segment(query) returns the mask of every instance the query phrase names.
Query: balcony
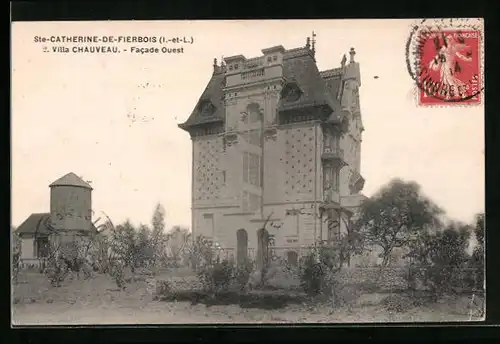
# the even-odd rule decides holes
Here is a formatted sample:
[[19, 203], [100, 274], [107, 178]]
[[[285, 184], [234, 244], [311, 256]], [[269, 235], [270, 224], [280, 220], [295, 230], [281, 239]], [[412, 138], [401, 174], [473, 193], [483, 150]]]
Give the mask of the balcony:
[[360, 206], [367, 198], [367, 197], [361, 194], [354, 194], [356, 195], [342, 196], [340, 199], [341, 206], [344, 208], [356, 208]]
[[335, 208], [335, 209], [340, 207], [340, 197], [339, 192], [333, 189], [328, 189], [323, 191], [323, 205], [325, 209]]
[[327, 147], [324, 148], [324, 149], [321, 157], [323, 161], [328, 162], [329, 162], [340, 165], [345, 165], [344, 154], [344, 153], [343, 149], [337, 148], [338, 149]]
[[364, 178], [356, 171], [354, 171], [349, 181], [349, 187], [352, 193], [356, 194], [360, 192], [363, 189], [365, 182]]

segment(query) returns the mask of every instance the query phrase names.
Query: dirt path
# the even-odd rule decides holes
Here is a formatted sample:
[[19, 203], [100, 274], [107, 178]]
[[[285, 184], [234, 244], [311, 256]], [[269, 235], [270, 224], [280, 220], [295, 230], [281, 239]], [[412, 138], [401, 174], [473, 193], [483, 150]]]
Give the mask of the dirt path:
[[98, 307], [86, 307], [82, 305], [58, 304], [37, 304], [15, 305], [13, 309], [13, 324], [18, 325], [104, 324], [177, 324], [200, 323], [342, 323], [365, 322], [404, 322], [439, 321], [467, 321], [468, 317], [464, 315], [452, 315], [434, 310], [415, 309], [411, 312], [399, 314], [390, 314], [375, 306], [361, 309], [355, 309], [351, 312], [344, 310], [338, 310], [331, 314], [329, 308], [306, 309], [291, 306], [281, 310], [242, 309], [238, 306], [217, 306], [209, 307], [181, 302], [177, 303], [151, 302], [140, 306], [130, 307], [115, 305], [102, 305]]
[[[301, 305], [290, 305], [283, 309], [269, 310], [241, 308], [237, 305], [214, 306], [210, 307], [201, 304], [193, 305], [187, 302], [170, 302], [152, 301], [152, 297], [147, 293], [145, 282], [139, 282], [128, 285], [126, 291], [118, 291], [108, 276], [97, 276], [93, 279], [69, 281], [59, 288], [50, 287], [44, 277], [37, 274], [30, 274], [23, 277], [26, 281], [15, 286], [13, 296], [17, 301], [12, 307], [12, 320], [14, 325], [70, 325], [101, 324], [152, 324], [241, 323], [325, 323], [416, 322], [469, 321], [466, 309], [468, 302], [465, 298], [460, 306], [457, 299], [427, 307], [413, 308], [404, 313], [389, 313], [380, 303], [382, 295], [371, 294], [361, 297], [351, 311], [344, 309], [337, 309], [333, 313], [331, 307], [320, 305], [309, 307]], [[475, 318], [471, 320], [482, 320]]]

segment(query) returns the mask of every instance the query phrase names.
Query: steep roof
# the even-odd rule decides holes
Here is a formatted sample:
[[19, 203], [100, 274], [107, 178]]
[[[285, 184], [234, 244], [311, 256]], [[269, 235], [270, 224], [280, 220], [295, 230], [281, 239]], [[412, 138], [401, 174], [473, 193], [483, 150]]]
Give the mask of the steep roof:
[[[220, 69], [215, 73], [213, 74], [199, 100], [186, 122], [178, 126], [182, 129], [192, 126], [211, 123], [220, 122], [225, 120], [224, 110], [223, 91], [225, 80], [224, 70]], [[200, 106], [205, 102], [210, 102], [214, 109], [210, 114], [202, 113]]]
[[16, 234], [33, 234], [37, 233], [42, 234], [48, 234], [51, 232], [50, 221], [50, 213], [34, 213], [29, 216], [15, 231]]
[[334, 110], [331, 114], [328, 119], [329, 122], [340, 122], [343, 117], [341, 114], [340, 93], [342, 86], [342, 68], [337, 68], [319, 72], [322, 78], [323, 78], [326, 84], [329, 93], [334, 100]]
[[92, 187], [86, 182], [79, 177], [75, 174], [75, 173], [71, 172], [58, 179], [49, 185], [49, 187], [60, 186], [70, 186], [81, 187], [86, 188], [92, 190]]
[[296, 84], [302, 93], [297, 101], [289, 102], [281, 99], [278, 105], [280, 111], [290, 110], [295, 109], [314, 106], [328, 106], [333, 112], [337, 107], [335, 103], [337, 98], [333, 97], [318, 69], [311, 50], [307, 48], [298, 48], [285, 51], [283, 66], [283, 76], [288, 83], [292, 82]]
[[[36, 234], [34, 233], [45, 235], [53, 233], [52, 225], [51, 227], [50, 213], [32, 213], [15, 231], [16, 234]], [[91, 232], [97, 232], [96, 227], [91, 223]]]
[[[336, 96], [339, 91], [340, 81], [330, 81], [329, 79], [334, 73], [340, 79], [339, 69], [324, 72], [320, 72], [317, 67], [312, 50], [306, 47], [285, 50], [283, 60], [283, 76], [288, 84], [294, 84], [300, 89], [301, 93], [300, 97], [294, 101], [279, 100], [278, 107], [278, 111], [284, 111], [307, 107], [322, 106], [326, 108], [328, 112], [338, 112], [340, 109], [340, 102]], [[185, 130], [190, 127], [205, 124], [225, 121], [224, 103], [223, 96], [223, 89], [225, 85], [225, 74], [223, 68], [217, 67], [189, 118], [183, 123], [178, 126]], [[203, 112], [201, 108], [204, 102], [210, 102], [214, 109], [208, 114]]]

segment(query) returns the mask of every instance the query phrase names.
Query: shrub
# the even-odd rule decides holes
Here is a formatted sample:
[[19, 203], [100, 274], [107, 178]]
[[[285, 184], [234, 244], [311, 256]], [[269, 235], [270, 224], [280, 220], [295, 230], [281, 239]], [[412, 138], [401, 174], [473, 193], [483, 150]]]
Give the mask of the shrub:
[[311, 295], [317, 295], [322, 292], [322, 287], [324, 283], [325, 279], [325, 270], [323, 265], [315, 253], [310, 253], [302, 258], [300, 264], [300, 273], [299, 271], [300, 284], [304, 291]]
[[446, 292], [453, 292], [457, 289], [465, 288], [467, 284], [467, 264], [470, 259], [467, 250], [471, 230], [469, 226], [458, 223], [452, 223], [442, 230], [432, 234], [423, 232], [414, 240], [410, 244], [410, 251], [407, 256], [411, 257], [415, 265], [411, 269], [415, 269], [409, 273], [407, 279], [410, 285], [414, 287], [419, 280], [427, 287], [431, 289], [437, 296], [441, 295]]
[[246, 288], [250, 279], [250, 277], [254, 269], [254, 265], [252, 261], [248, 259], [243, 262], [242, 263], [237, 265], [234, 273], [236, 282], [241, 291], [242, 290]]
[[124, 290], [126, 286], [126, 284], [124, 276], [124, 267], [122, 263], [118, 262], [113, 262], [110, 267], [110, 274], [112, 278], [116, 284], [119, 289]]
[[228, 290], [234, 275], [234, 266], [227, 260], [222, 260], [224, 261], [212, 263], [214, 264], [205, 265], [197, 271], [197, 275], [205, 290], [208, 291], [217, 293], [221, 291], [225, 291]]
[[172, 284], [168, 281], [164, 280], [157, 280], [156, 283], [154, 292], [153, 299], [160, 299], [166, 297], [167, 297], [172, 294], [173, 290]]
[[14, 234], [13, 237], [12, 261], [12, 276], [14, 284], [17, 284], [18, 280], [19, 270], [20, 260], [20, 256], [21, 252], [19, 238], [18, 236]]
[[45, 274], [49, 280], [52, 286], [56, 287], [60, 287], [62, 283], [68, 275], [70, 271], [66, 263], [63, 259], [50, 256], [47, 262], [47, 267], [45, 270]]
[[192, 269], [197, 271], [198, 267], [203, 268], [204, 265], [210, 265], [215, 258], [215, 254], [210, 241], [206, 238], [202, 236], [197, 236], [188, 248], [189, 255], [189, 259]]
[[382, 300], [382, 304], [388, 311], [393, 312], [405, 312], [414, 307], [414, 302], [409, 296], [400, 294], [391, 294]]

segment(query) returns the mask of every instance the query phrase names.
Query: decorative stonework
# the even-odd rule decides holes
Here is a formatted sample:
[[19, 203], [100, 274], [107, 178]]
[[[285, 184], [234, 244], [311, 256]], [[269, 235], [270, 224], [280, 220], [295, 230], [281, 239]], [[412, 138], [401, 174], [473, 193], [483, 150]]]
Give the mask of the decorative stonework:
[[241, 112], [241, 120], [242, 122], [246, 122], [248, 115], [248, 113], [246, 112]]
[[272, 140], [275, 141], [277, 140], [277, 129], [275, 128], [266, 128], [264, 132], [264, 136], [266, 141]]
[[298, 201], [305, 197], [313, 196], [314, 188], [314, 184], [315, 158], [314, 160], [315, 150], [314, 131], [313, 127], [285, 129], [285, 153], [282, 159], [281, 159], [285, 166], [285, 201]]
[[219, 163], [220, 155], [223, 150], [223, 137], [217, 137], [217, 138], [201, 140], [196, 142], [194, 174], [195, 183], [194, 187], [195, 201], [213, 201], [218, 199], [220, 195], [220, 190], [223, 183], [222, 173], [219, 167]]
[[227, 133], [225, 137], [225, 145], [226, 143], [227, 147], [230, 147], [234, 145], [238, 144], [238, 135], [235, 133]]

